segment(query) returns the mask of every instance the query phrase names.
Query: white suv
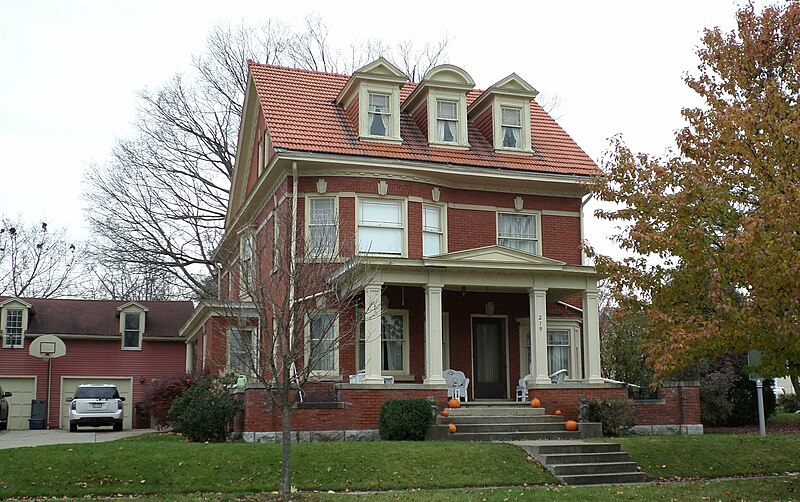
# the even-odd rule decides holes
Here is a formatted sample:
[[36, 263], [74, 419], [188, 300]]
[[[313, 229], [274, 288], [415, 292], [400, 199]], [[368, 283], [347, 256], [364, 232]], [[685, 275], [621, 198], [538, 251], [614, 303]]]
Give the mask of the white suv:
[[122, 403], [126, 399], [120, 396], [115, 385], [109, 384], [83, 384], [78, 386], [72, 398], [66, 398], [70, 405], [69, 411], [70, 427], [70, 432], [77, 432], [78, 426], [97, 426], [112, 425], [115, 431], [121, 431], [123, 427], [124, 408]]

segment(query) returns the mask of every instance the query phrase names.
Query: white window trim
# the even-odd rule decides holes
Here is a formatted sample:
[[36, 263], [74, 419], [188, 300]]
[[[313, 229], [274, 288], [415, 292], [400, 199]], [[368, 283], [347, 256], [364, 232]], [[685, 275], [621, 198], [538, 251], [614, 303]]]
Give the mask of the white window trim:
[[271, 273], [275, 273], [279, 269], [280, 263], [280, 223], [276, 206], [272, 213], [273, 228], [272, 249], [272, 266]]
[[536, 243], [536, 250], [535, 255], [540, 256], [542, 255], [542, 228], [541, 230], [542, 222], [542, 218], [541, 211], [516, 211], [512, 209], [502, 209], [498, 208], [496, 211], [496, 221], [495, 219], [496, 227], [495, 232], [496, 240], [496, 244], [501, 245], [499, 244], [500, 238], [499, 234], [500, 226], [500, 214], [519, 215], [533, 215], [536, 220], [536, 233], [534, 238]]
[[[428, 91], [427, 104], [429, 145], [439, 147], [446, 147], [460, 149], [465, 149], [469, 148], [467, 123], [467, 114], [466, 95], [463, 93], [442, 91], [437, 89], [432, 89]], [[437, 103], [439, 100], [456, 102], [458, 118], [457, 123], [457, 140], [454, 142], [448, 142], [437, 140], [438, 114], [438, 108]]]
[[[494, 147], [495, 151], [499, 151], [507, 153], [532, 153], [531, 136], [530, 101], [521, 99], [517, 100], [505, 98], [495, 97], [493, 104], [493, 127]], [[521, 112], [521, 121], [520, 144], [519, 148], [504, 147], [502, 143], [502, 108], [518, 108]]]
[[[235, 371], [231, 364], [231, 349], [232, 331], [235, 330], [243, 332], [250, 332], [250, 342], [252, 348], [257, 348], [256, 337], [256, 331], [255, 327], [238, 328], [232, 327], [227, 329], [226, 358], [226, 369], [230, 371]], [[246, 376], [252, 376], [253, 372], [251, 368], [247, 368], [247, 373], [243, 374]], [[258, 360], [257, 354], [248, 353], [246, 357], [254, 357], [255, 360]]]
[[[389, 197], [391, 196], [363, 197], [356, 197], [355, 237], [356, 235], [355, 249], [356, 253], [366, 256], [403, 257], [407, 257], [408, 241], [408, 200], [404, 197]], [[361, 218], [361, 202], [365, 200], [383, 202], [396, 201], [400, 202], [402, 219], [401, 228], [402, 233], [401, 242], [401, 253], [387, 253], [365, 252], [359, 251], [360, 246], [359, 233]]]
[[[337, 380], [340, 379], [339, 370], [339, 317], [335, 311], [320, 311], [319, 315], [330, 315], [334, 316], [333, 325], [333, 342], [334, 346], [333, 353], [333, 360], [334, 366], [332, 370], [312, 370], [309, 375], [311, 378], [320, 380], [324, 379], [328, 380], [333, 379]], [[306, 343], [304, 344], [305, 350], [304, 366], [309, 366], [310, 350], [311, 346], [310, 342], [311, 330], [311, 319], [307, 318], [304, 332]]]
[[[409, 317], [409, 311], [406, 309], [389, 309], [383, 311], [381, 315], [399, 315], [403, 317], [403, 365], [406, 370], [400, 371], [395, 371], [383, 370], [381, 360], [381, 370], [382, 376], [395, 376], [399, 377], [410, 376], [410, 342]], [[365, 367], [365, 362], [361, 361], [361, 357], [359, 351], [359, 345], [363, 343], [361, 337], [363, 321], [363, 309], [358, 309], [356, 316], [357, 327], [356, 352], [356, 369]], [[381, 332], [381, 344], [385, 343]]]
[[311, 212], [311, 201], [314, 199], [332, 199], [333, 203], [334, 221], [333, 225], [334, 229], [334, 242], [333, 251], [322, 256], [338, 256], [339, 250], [339, 199], [338, 195], [305, 195], [305, 226], [304, 231], [306, 250], [310, 251], [309, 243], [310, 243]]
[[441, 231], [440, 236], [441, 241], [440, 246], [440, 255], [448, 253], [447, 240], [447, 205], [443, 204], [431, 203], [426, 202], [422, 204], [422, 253], [423, 257], [436, 256], [436, 255], [425, 255], [424, 236], [426, 232], [425, 227], [425, 207], [428, 206], [439, 208], [440, 212]]
[[[256, 258], [255, 245], [255, 237], [249, 228], [240, 233], [239, 238], [239, 298], [243, 300], [250, 298], [250, 291], [248, 291], [246, 277], [249, 277], [251, 281], [255, 280], [255, 273], [256, 269], [255, 262]], [[249, 265], [244, 259], [244, 251], [246, 242], [250, 250]], [[245, 266], [250, 268], [249, 272], [245, 275]]]
[[[28, 309], [23, 305], [16, 303], [12, 303], [5, 305], [2, 309], [2, 348], [21, 349], [25, 347], [25, 335], [27, 330], [28, 320]], [[11, 344], [7, 343], [6, 331], [7, 321], [7, 316], [10, 311], [15, 311], [18, 310], [22, 311], [22, 326], [20, 344]]]
[[[570, 330], [570, 347], [569, 366], [567, 380], [574, 381], [582, 380], [581, 347], [581, 320], [577, 319], [565, 319], [553, 318], [547, 317], [547, 327], [548, 331], [553, 329], [558, 330]], [[530, 325], [529, 327], [529, 318], [520, 318], [516, 320], [520, 323], [519, 335], [520, 373], [521, 377], [530, 373], [530, 368], [525, 366], [527, 361], [525, 352], [528, 346]]]
[[[400, 88], [396, 85], [382, 85], [374, 83], [361, 83], [359, 90], [359, 139], [364, 140], [395, 143], [402, 141], [400, 134]], [[390, 108], [390, 115], [388, 132], [388, 136], [377, 136], [369, 134], [369, 94], [381, 94], [389, 96]]]
[[[145, 312], [138, 308], [135, 307], [131, 308], [120, 310], [120, 324], [121, 346], [121, 350], [142, 350], [142, 345], [145, 328], [146, 316]], [[125, 318], [128, 313], [129, 314], [139, 314], [139, 328], [138, 345], [135, 347], [125, 347]]]

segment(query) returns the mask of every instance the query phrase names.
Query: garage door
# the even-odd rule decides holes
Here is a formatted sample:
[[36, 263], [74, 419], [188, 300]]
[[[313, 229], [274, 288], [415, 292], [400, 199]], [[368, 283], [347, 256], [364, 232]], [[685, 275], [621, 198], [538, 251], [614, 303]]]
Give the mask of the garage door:
[[81, 384], [113, 384], [117, 386], [120, 396], [125, 397], [124, 408], [124, 421], [123, 425], [124, 429], [128, 429], [132, 428], [132, 416], [134, 409], [132, 395], [132, 378], [128, 377], [62, 377], [62, 392], [61, 403], [62, 409], [60, 426], [63, 430], [69, 427], [69, 416], [68, 416], [69, 404], [65, 400], [72, 397], [77, 387]]
[[31, 404], [31, 400], [36, 399], [36, 377], [0, 377], [0, 387], [6, 392], [10, 392], [14, 395], [7, 399], [9, 403], [9, 429], [29, 429], [28, 419], [30, 418]]

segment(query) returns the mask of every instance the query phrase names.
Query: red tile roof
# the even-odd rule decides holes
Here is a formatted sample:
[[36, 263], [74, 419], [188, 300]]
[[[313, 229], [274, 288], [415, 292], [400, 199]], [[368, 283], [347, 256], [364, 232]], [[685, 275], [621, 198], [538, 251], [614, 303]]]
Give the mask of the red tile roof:
[[[350, 76], [267, 65], [250, 62], [249, 66], [262, 107], [273, 144], [276, 148], [297, 151], [398, 159], [460, 165], [588, 176], [602, 174], [596, 164], [552, 118], [534, 100], [531, 104], [532, 144], [535, 154], [529, 155], [494, 153], [491, 143], [470, 124], [469, 129], [470, 150], [458, 150], [428, 146], [427, 131], [421, 131], [406, 112], [401, 113], [401, 130], [402, 144], [394, 144], [359, 141], [358, 132], [347, 119], [343, 108], [334, 101]], [[412, 92], [417, 84], [407, 83], [401, 89], [401, 102]], [[476, 90], [467, 95], [468, 105], [482, 93]]]
[[[19, 298], [33, 306], [34, 314], [29, 319], [27, 334], [57, 334], [107, 336], [120, 334], [120, 322], [117, 308], [131, 302], [115, 300], [84, 300], [62, 299]], [[193, 312], [193, 304], [189, 301], [137, 301], [137, 303], [147, 308], [144, 337], [179, 337], [179, 330]], [[0, 296], [0, 303], [9, 298]]]

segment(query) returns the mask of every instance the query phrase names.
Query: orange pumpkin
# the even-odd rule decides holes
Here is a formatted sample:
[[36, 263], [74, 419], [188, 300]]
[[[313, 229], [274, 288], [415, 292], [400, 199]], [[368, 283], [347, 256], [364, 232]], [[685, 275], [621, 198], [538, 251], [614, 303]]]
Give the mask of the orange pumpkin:
[[567, 431], [576, 431], [578, 427], [578, 423], [572, 420], [570, 420], [565, 423], [565, 427]]
[[454, 423], [450, 423], [449, 425], [449, 429], [450, 433], [455, 433], [457, 429], [455, 424]]
[[460, 406], [460, 401], [457, 399], [454, 398], [450, 399], [448, 403], [450, 408], [459, 408]]
[[448, 417], [449, 416], [449, 412], [448, 409], [444, 409], [442, 413], [442, 414], [444, 417]]
[[562, 414], [561, 410], [555, 410], [554, 414], [558, 416], [560, 416]]
[[539, 399], [537, 398], [533, 398], [531, 402], [531, 406], [534, 408], [537, 408], [541, 406], [541, 403]]

